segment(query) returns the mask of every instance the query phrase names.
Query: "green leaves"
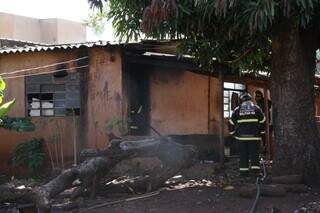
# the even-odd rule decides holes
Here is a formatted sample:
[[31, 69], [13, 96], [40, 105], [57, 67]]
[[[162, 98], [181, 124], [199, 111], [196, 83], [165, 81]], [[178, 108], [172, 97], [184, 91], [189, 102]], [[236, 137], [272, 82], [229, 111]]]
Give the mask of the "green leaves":
[[6, 115], [13, 106], [15, 102], [15, 99], [12, 100], [0, 106], [0, 118]]
[[0, 77], [0, 103], [1, 104], [0, 107], [0, 119], [8, 113], [9, 111], [13, 106], [15, 102], [15, 99], [12, 100], [4, 104], [3, 104], [2, 104], [3, 100], [4, 96], [4, 91], [6, 88], [6, 84], [3, 80], [1, 76]]
[[1, 127], [10, 130], [14, 130], [20, 132], [27, 132], [34, 131], [35, 129], [35, 125], [34, 125], [29, 117], [21, 118], [11, 118], [6, 116], [2, 118], [2, 120]]
[[1, 91], [5, 90], [6, 86], [6, 85], [1, 76], [0, 77], [0, 89]]
[[14, 130], [21, 132], [30, 131], [34, 131], [35, 127], [34, 125], [29, 118], [9, 118], [6, 116], [15, 103], [15, 99], [12, 100], [4, 104], [2, 104], [4, 96], [4, 90], [6, 89], [6, 85], [0, 75], [0, 105], [1, 103], [0, 107], [0, 127], [7, 129]]
[[102, 34], [105, 28], [105, 23], [107, 19], [107, 15], [105, 11], [100, 11], [95, 13], [89, 14], [89, 19], [84, 21], [87, 26], [94, 29], [95, 33], [98, 34]]
[[4, 91], [6, 87], [6, 85], [1, 76], [0, 77], [0, 105], [3, 101], [4, 95]]
[[27, 166], [29, 169], [32, 175], [38, 175], [40, 171], [39, 171], [43, 164], [45, 155], [43, 149], [44, 140], [42, 139], [33, 139], [33, 140], [23, 143], [20, 144], [15, 147], [13, 154], [13, 165], [17, 167], [18, 166]]
[[[116, 36], [121, 40], [138, 40], [142, 38], [165, 39], [184, 39], [180, 47], [181, 53], [194, 56], [195, 60], [201, 68], [207, 71], [211, 71], [213, 62], [217, 61], [221, 63], [231, 64], [232, 67], [253, 71], [261, 70], [264, 71], [270, 71], [271, 51], [271, 42], [269, 42], [272, 33], [280, 28], [282, 20], [287, 19], [295, 20], [297, 27], [306, 28], [312, 25], [317, 27], [320, 20], [320, 0], [192, 0], [108, 0], [107, 18], [111, 20], [116, 31]], [[88, 0], [99, 6], [104, 0]]]

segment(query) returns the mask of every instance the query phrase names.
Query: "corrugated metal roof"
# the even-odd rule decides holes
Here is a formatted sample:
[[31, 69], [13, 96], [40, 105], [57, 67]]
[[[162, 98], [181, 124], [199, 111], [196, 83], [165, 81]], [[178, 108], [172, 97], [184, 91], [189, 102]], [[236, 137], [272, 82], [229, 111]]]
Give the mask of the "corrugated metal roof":
[[116, 42], [102, 41], [96, 41], [92, 42], [84, 42], [78, 43], [58, 44], [54, 45], [46, 44], [35, 44], [33, 43], [27, 44], [23, 46], [18, 46], [10, 47], [4, 46], [0, 48], [0, 54], [12, 54], [16, 53], [33, 52], [45, 51], [56, 50], [64, 50], [77, 49], [83, 47], [91, 47], [102, 46], [115, 45], [119, 45], [121, 44]]

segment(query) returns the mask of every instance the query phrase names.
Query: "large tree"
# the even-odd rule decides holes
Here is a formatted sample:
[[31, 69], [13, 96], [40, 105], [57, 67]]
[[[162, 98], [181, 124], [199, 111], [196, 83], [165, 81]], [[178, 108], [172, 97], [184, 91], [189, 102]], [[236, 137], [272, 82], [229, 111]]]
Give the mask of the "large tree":
[[211, 71], [211, 65], [213, 61], [229, 65], [240, 71], [248, 71], [252, 72], [263, 71], [271, 72], [271, 93], [273, 102], [275, 142], [274, 172], [284, 174], [300, 173], [320, 180], [319, 149], [319, 138], [314, 115], [314, 85], [315, 63], [315, 50], [319, 48], [320, 34], [319, 26], [320, 0], [133, 0], [88, 0], [92, 5], [103, 10], [104, 3], [108, 4], [107, 16], [113, 20], [113, 25], [120, 38], [134, 39], [145, 37], [160, 39], [167, 38], [182, 39], [180, 51], [195, 57], [200, 66], [207, 71]]

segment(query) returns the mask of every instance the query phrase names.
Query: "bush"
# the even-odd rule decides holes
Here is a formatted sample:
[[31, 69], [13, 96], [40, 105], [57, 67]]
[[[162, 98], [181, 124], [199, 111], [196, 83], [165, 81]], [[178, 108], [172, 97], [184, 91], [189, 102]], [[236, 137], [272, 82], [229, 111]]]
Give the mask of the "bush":
[[43, 139], [33, 139], [30, 141], [28, 141], [20, 144], [16, 146], [13, 155], [13, 164], [15, 167], [22, 166], [27, 166], [32, 176], [38, 175], [41, 168], [44, 162], [44, 158], [45, 154], [43, 151], [43, 147], [44, 141]]

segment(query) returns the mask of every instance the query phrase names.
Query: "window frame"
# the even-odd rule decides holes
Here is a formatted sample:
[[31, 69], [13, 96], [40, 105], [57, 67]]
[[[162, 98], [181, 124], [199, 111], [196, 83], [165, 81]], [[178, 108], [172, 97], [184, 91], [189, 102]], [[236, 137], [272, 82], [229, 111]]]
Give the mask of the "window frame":
[[[225, 119], [226, 119], [230, 118], [232, 113], [231, 104], [231, 98], [232, 92], [237, 92], [240, 96], [241, 94], [241, 93], [245, 92], [247, 88], [248, 87], [244, 84], [233, 82], [223, 82], [226, 83], [233, 84], [233, 88], [226, 88], [225, 85], [224, 86], [223, 93], [223, 114]], [[236, 85], [242, 85], [243, 87], [243, 89], [235, 89], [236, 87]], [[228, 98], [228, 103], [225, 103], [225, 98]], [[228, 96], [225, 96], [225, 92], [227, 91], [228, 92]], [[225, 106], [228, 106], [228, 109], [226, 110], [225, 111]], [[228, 113], [228, 116], [226, 116], [226, 113]]]
[[[81, 98], [80, 75], [75, 79], [68, 79], [58, 78], [51, 74], [46, 74], [47, 76], [51, 75], [51, 82], [38, 82], [36, 81], [32, 83], [28, 82], [28, 77], [24, 77], [25, 87], [25, 111], [26, 117], [58, 117], [79, 116], [81, 112]], [[39, 108], [31, 108], [30, 104], [33, 103], [29, 101], [29, 94], [39, 94]], [[69, 85], [78, 87], [77, 89], [69, 91], [70, 94], [77, 94], [77, 98], [68, 98], [68, 88]], [[39, 92], [30, 92], [28, 88], [31, 85], [39, 85]], [[47, 101], [52, 103], [52, 107], [48, 108], [43, 108], [43, 101]], [[43, 94], [52, 94], [52, 99], [48, 100], [42, 100]], [[72, 107], [67, 107], [67, 102], [71, 100], [72, 101], [79, 102]], [[39, 115], [34, 116], [30, 115], [31, 110], [38, 110], [40, 111]], [[53, 87], [52, 91], [43, 91], [43, 87], [48, 85]], [[53, 110], [52, 115], [44, 115], [44, 110]], [[65, 86], [63, 90], [57, 90], [56, 87], [57, 85], [61, 85]], [[64, 98], [60, 97], [55, 100], [55, 94], [64, 94]], [[64, 102], [64, 107], [60, 106], [54, 106], [58, 102]], [[64, 113], [56, 113], [57, 110], [63, 110], [64, 108]], [[73, 113], [71, 114], [67, 112], [71, 109], [73, 109]]]

